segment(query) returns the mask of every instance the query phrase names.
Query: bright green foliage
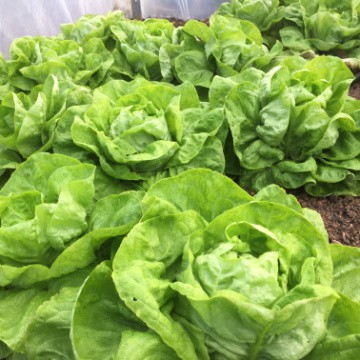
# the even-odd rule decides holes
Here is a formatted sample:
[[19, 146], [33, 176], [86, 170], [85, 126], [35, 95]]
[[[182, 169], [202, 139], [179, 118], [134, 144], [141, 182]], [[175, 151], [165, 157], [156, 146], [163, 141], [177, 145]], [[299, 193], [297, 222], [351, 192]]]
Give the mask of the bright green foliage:
[[76, 116], [71, 128], [71, 135], [74, 143], [97, 156], [104, 171], [114, 178], [128, 180], [145, 180], [162, 172], [166, 175], [172, 175], [193, 167], [207, 167], [222, 172], [224, 168], [224, 160], [221, 141], [217, 136], [223, 126], [224, 118], [222, 109], [209, 110], [200, 103], [194, 87], [190, 84], [184, 84], [177, 87], [167, 84], [149, 82], [143, 79], [138, 79], [131, 83], [119, 80], [115, 80], [98, 89], [94, 97], [100, 100], [94, 102], [84, 114], [82, 118]]
[[240, 180], [243, 185], [258, 190], [271, 183], [275, 183], [286, 188], [295, 188], [305, 185], [305, 190], [314, 195], [343, 194], [360, 195], [359, 176], [360, 102], [347, 97], [349, 85], [353, 77], [348, 68], [336, 57], [318, 57], [306, 63], [302, 58], [286, 58], [282, 64], [265, 73], [253, 70], [234, 78], [234, 81], [218, 79], [212, 83], [214, 88], [210, 91], [210, 102], [213, 98], [217, 107], [216, 95], [220, 92], [228, 92], [225, 103], [226, 114], [231, 132], [234, 151], [238, 160], [238, 164], [230, 164], [227, 171], [240, 174]]
[[55, 76], [51, 75], [46, 80], [44, 84], [34, 87], [29, 94], [8, 92], [0, 105], [0, 146], [7, 150], [0, 154], [0, 162], [3, 168], [10, 168], [14, 167], [11, 163], [22, 162], [21, 158], [26, 158], [35, 152], [40, 151], [45, 151], [51, 148], [54, 130], [61, 115], [70, 107], [91, 101], [91, 93], [87, 88], [76, 85], [69, 81], [59, 81]]
[[[210, 17], [208, 25], [195, 19], [176, 29], [169, 20], [151, 19], [135, 21], [125, 19], [121, 12], [84, 16], [75, 23], [62, 25], [62, 33], [54, 37], [23, 37], [12, 42], [9, 61], [0, 56], [0, 358], [12, 360], [84, 359], [141, 360], [146, 359], [223, 360], [228, 359], [321, 360], [360, 359], [360, 250], [355, 248], [330, 244], [320, 214], [300, 206], [296, 199], [279, 187], [296, 188], [303, 186], [310, 195], [360, 195], [360, 102], [347, 95], [353, 75], [339, 58], [314, 54], [318, 51], [359, 56], [359, 1], [233, 0]], [[258, 192], [252, 197], [223, 173], [239, 178], [242, 185]], [[288, 54], [307, 51], [302, 57]]]
[[[313, 353], [325, 357], [329, 341], [338, 341], [348, 334], [332, 328], [334, 320], [342, 317], [341, 309], [344, 295], [339, 295], [333, 287], [333, 269], [330, 249], [321, 227], [311, 223], [294, 199], [280, 192], [274, 187], [262, 192], [258, 199], [251, 199], [233, 184], [227, 184], [229, 180], [218, 174], [198, 169], [188, 171], [178, 176], [162, 180], [150, 188], [144, 199], [144, 221], [134, 227], [123, 241], [114, 259], [112, 277], [117, 291], [127, 308], [147, 325], [148, 331], [157, 333], [164, 343], [177, 354], [179, 359], [208, 359], [212, 358], [233, 359], [299, 359]], [[133, 332], [126, 332], [126, 336], [114, 339], [111, 347], [114, 354], [118, 344], [121, 350], [134, 335], [134, 343], [146, 329], [135, 328]], [[208, 204], [213, 202], [213, 196], [220, 193], [223, 207], [209, 213]], [[202, 203], [191, 192], [183, 202], [184, 190], [192, 187], [197, 177], [196, 183], [202, 198]], [[354, 326], [349, 340], [358, 348], [359, 344], [359, 330]], [[347, 248], [354, 258], [359, 258], [356, 249]], [[119, 307], [117, 319], [128, 313]], [[144, 357], [139, 348], [136, 359]], [[83, 313], [82, 319], [92, 318]], [[353, 273], [352, 282], [359, 274]], [[222, 186], [230, 191], [220, 191]], [[334, 276], [339, 269], [336, 264]], [[111, 289], [112, 297], [115, 301], [114, 293]], [[78, 331], [74, 325], [74, 335]]]
[[[360, 343], [358, 322], [349, 322], [351, 314], [358, 307], [358, 294], [354, 286], [358, 278], [359, 252], [355, 248], [329, 245], [321, 220], [313, 212], [301, 208], [298, 202], [275, 185], [265, 188], [253, 198], [227, 177], [207, 169], [193, 169], [155, 183], [142, 199], [142, 193], [131, 191], [105, 196], [96, 201], [88, 192], [95, 193], [94, 166], [83, 164], [65, 155], [40, 153], [32, 156], [18, 168], [1, 192], [3, 200], [10, 204], [2, 212], [2, 232], [41, 221], [36, 217], [46, 213], [40, 209], [50, 206], [54, 208], [46, 230], [50, 241], [56, 212], [61, 207], [63, 199], [76, 197], [81, 204], [65, 207], [61, 217], [70, 219], [63, 225], [69, 235], [73, 228], [73, 240], [68, 242], [59, 223], [57, 235], [64, 234], [62, 248], [52, 242], [45, 247], [53, 260], [49, 263], [24, 264], [39, 261], [27, 251], [22, 257], [10, 258], [11, 248], [4, 240], [0, 247], [9, 251], [1, 257], [0, 279], [7, 279], [2, 285], [11, 284], [12, 290], [0, 290], [0, 310], [7, 315], [0, 322], [2, 352], [8, 352], [7, 347], [32, 359], [55, 357], [66, 359], [141, 359], [145, 358], [184, 359], [259, 359], [263, 358], [276, 359], [325, 358], [334, 348], [349, 357], [357, 355]], [[23, 208], [22, 204], [38, 192], [40, 204], [35, 206], [35, 219], [31, 205]], [[89, 204], [86, 229], [82, 230], [80, 206]], [[14, 238], [13, 245], [22, 246], [20, 238]], [[77, 213], [70, 212], [77, 205]], [[5, 224], [12, 219], [16, 224]]]
[[108, 195], [102, 188], [103, 184], [97, 185], [99, 180], [105, 179], [104, 175], [97, 175], [95, 166], [81, 163], [76, 159], [58, 154], [39, 153], [32, 156], [20, 165], [0, 191], [0, 216], [1, 220], [0, 235], [0, 312], [7, 315], [0, 318], [0, 340], [14, 351], [26, 353], [30, 359], [41, 359], [56, 358], [73, 359], [73, 353], [69, 335], [73, 305], [79, 288], [94, 265], [110, 256], [113, 245], [139, 221], [142, 212], [140, 202], [143, 194], [133, 191], [116, 193], [114, 185], [112, 195]]
[[360, 39], [360, 6], [358, 0], [345, 0], [341, 1], [325, 0], [298, 0], [300, 10], [301, 8], [301, 16], [296, 23], [284, 28], [280, 30], [282, 41], [286, 47], [296, 51], [307, 50], [311, 48], [317, 51], [328, 52], [336, 50], [341, 50], [346, 52], [350, 56], [359, 57]]
[[181, 82], [188, 81], [197, 86], [209, 88], [213, 77], [216, 74], [226, 77], [234, 75], [246, 68], [252, 66], [263, 68], [283, 50], [279, 42], [270, 50], [265, 46], [259, 29], [251, 21], [236, 19], [215, 14], [209, 18], [210, 26], [195, 20], [188, 21], [178, 34], [175, 43], [163, 46], [160, 51], [161, 70], [166, 81], [173, 81], [174, 77]]
[[[85, 47], [89, 48], [88, 42], [102, 40], [102, 59], [108, 63], [107, 68], [102, 70], [105, 77], [105, 71], [108, 80], [115, 78], [132, 79], [136, 77], [142, 76], [150, 80], [161, 80], [162, 76], [160, 68], [159, 53], [162, 46], [171, 43], [174, 31], [174, 27], [172, 23], [166, 20], [156, 19], [150, 19], [143, 21], [130, 21], [124, 18], [122, 12], [115, 12], [105, 16], [96, 15], [98, 16], [89, 15], [83, 17], [73, 24], [67, 24], [62, 26], [62, 31], [65, 38], [75, 41], [81, 44]], [[88, 51], [92, 54], [96, 51]]]
[[61, 40], [60, 38], [30, 37], [24, 37], [15, 40], [12, 44], [10, 50], [10, 59], [8, 62], [8, 75], [10, 84], [15, 88], [24, 91], [31, 91], [33, 87], [39, 84], [43, 84], [49, 75], [53, 75], [60, 79], [71, 79], [74, 83], [94, 87], [98, 86], [103, 81], [108, 71], [114, 60], [111, 54], [100, 39], [96, 38], [90, 39], [87, 43], [82, 46], [75, 42], [70, 40]]
[[354, 57], [360, 59], [360, 42], [359, 38], [360, 32], [360, 8], [358, 0], [346, 0], [342, 1], [326, 0], [232, 0], [221, 5], [216, 13], [226, 16], [253, 22], [261, 31], [266, 42], [271, 44], [276, 40], [280, 40], [285, 48], [297, 53], [312, 50], [318, 53], [344, 54], [348, 57]]
[[11, 86], [9, 82], [8, 75], [8, 66], [2, 54], [0, 52], [0, 104], [7, 92], [11, 90]]
[[232, 16], [241, 19], [250, 21], [256, 25], [262, 32], [265, 32], [275, 25], [277, 23], [283, 19], [284, 15], [285, 7], [280, 5], [280, 0], [231, 0], [230, 2], [226, 2], [222, 3], [217, 11], [220, 14], [227, 16]]

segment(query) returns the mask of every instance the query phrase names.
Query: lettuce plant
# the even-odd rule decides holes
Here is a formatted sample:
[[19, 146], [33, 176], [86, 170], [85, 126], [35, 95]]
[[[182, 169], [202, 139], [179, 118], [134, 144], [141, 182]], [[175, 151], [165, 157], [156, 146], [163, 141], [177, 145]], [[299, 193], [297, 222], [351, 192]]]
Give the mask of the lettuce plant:
[[113, 57], [99, 38], [92, 38], [81, 46], [73, 40], [63, 40], [60, 36], [56, 37], [38, 37], [24, 37], [14, 40], [10, 48], [10, 58], [7, 62], [7, 67], [9, 84], [15, 89], [26, 92], [30, 92], [36, 85], [43, 84], [50, 75], [54, 75], [60, 80], [69, 80], [81, 85], [88, 85], [92, 87], [96, 87], [103, 81], [114, 61]]
[[67, 23], [61, 25], [61, 35], [63, 39], [67, 40], [71, 40], [76, 42], [80, 44], [84, 44], [90, 40], [94, 38], [101, 39], [106, 47], [110, 48], [114, 46], [114, 39], [110, 36], [112, 35], [110, 27], [116, 24], [121, 21], [125, 18], [123, 13], [119, 11], [115, 11], [104, 15], [98, 15], [88, 14], [83, 16], [73, 23]]
[[330, 52], [343, 51], [348, 57], [359, 57], [359, 52], [360, 42], [359, 38], [360, 32], [360, 24], [359, 20], [360, 12], [359, 4], [357, 0], [346, 0], [339, 2], [328, 0], [299, 0], [301, 16], [296, 23], [289, 26], [285, 26], [280, 31], [281, 36], [284, 46], [296, 51], [301, 51], [311, 49], [323, 52]]
[[72, 140], [79, 147], [95, 155], [99, 160], [101, 166], [106, 173], [114, 178], [126, 180], [146, 180], [154, 176], [171, 175], [193, 167], [203, 166], [222, 172], [224, 168], [224, 157], [222, 147], [222, 141], [226, 132], [224, 125], [224, 117], [222, 109], [209, 110], [205, 104], [201, 104], [194, 87], [188, 83], [177, 87], [167, 84], [149, 82], [144, 79], [139, 79], [129, 83], [119, 80], [110, 82], [95, 92], [93, 104], [85, 112], [82, 117], [75, 117], [71, 129]]
[[144, 21], [132, 20], [125, 19], [122, 12], [114, 12], [104, 16], [100, 15], [86, 15], [73, 24], [66, 24], [62, 26], [62, 32], [65, 39], [76, 41], [84, 47], [90, 41], [101, 40], [104, 46], [111, 54], [112, 62], [107, 76], [111, 79], [132, 79], [141, 75], [150, 80], [162, 80], [162, 75], [160, 70], [159, 53], [162, 46], [172, 42], [174, 27], [172, 23], [163, 19], [148, 19]]
[[[112, 261], [99, 264], [86, 280], [77, 297], [72, 318], [71, 335], [77, 359], [137, 359], [154, 356], [175, 359], [326, 359], [335, 348], [337, 355], [352, 356], [358, 354], [360, 343], [360, 321], [350, 313], [360, 308], [359, 299], [353, 283], [359, 278], [358, 249], [330, 246], [319, 215], [309, 209], [302, 209], [295, 199], [273, 185], [251, 197], [225, 176], [205, 169], [193, 169], [174, 177], [161, 180], [149, 189], [142, 202], [144, 214], [141, 222], [135, 226], [123, 240]], [[86, 341], [91, 334], [95, 341]], [[345, 259], [349, 257], [355, 261], [348, 263]]]
[[252, 22], [224, 16], [215, 13], [209, 18], [210, 26], [195, 20], [188, 21], [178, 34], [175, 42], [163, 46], [160, 50], [160, 57], [161, 69], [165, 80], [171, 82], [174, 78], [181, 82], [188, 81], [197, 86], [209, 88], [214, 75], [219, 75], [225, 77], [233, 76], [250, 66], [261, 68], [268, 66], [269, 62], [281, 52], [282, 46], [278, 42], [270, 51], [263, 43], [263, 39], [260, 31]]
[[143, 193], [135, 191], [123, 191], [112, 184], [109, 189], [103, 189], [106, 178], [94, 165], [83, 164], [74, 158], [59, 154], [39, 153], [32, 156], [15, 170], [0, 192], [0, 312], [7, 315], [0, 318], [0, 339], [3, 348], [5, 344], [13, 351], [25, 353], [31, 358], [55, 358], [62, 354], [62, 358], [74, 359], [69, 333], [72, 310], [79, 288], [97, 263], [111, 256], [112, 248], [140, 219], [142, 211], [140, 203]]
[[91, 94], [90, 90], [84, 87], [78, 86], [67, 80], [60, 80], [51, 74], [45, 81], [43, 85], [35, 86], [28, 95], [22, 92], [17, 93], [11, 92], [7, 93], [0, 105], [0, 145], [4, 150], [0, 152], [0, 163], [2, 169], [13, 168], [19, 163], [37, 151], [45, 151], [51, 148], [54, 132], [57, 122], [66, 109], [83, 104], [91, 101]]
[[[265, 73], [252, 69], [233, 79], [217, 79], [210, 93], [212, 99], [221, 92], [228, 91], [225, 103], [226, 114], [230, 127], [234, 152], [236, 156], [234, 161], [230, 150], [226, 154], [229, 172], [240, 175], [240, 183], [257, 191], [270, 183], [276, 183], [286, 188], [295, 188], [305, 185], [306, 191], [314, 195], [343, 194], [360, 195], [359, 180], [359, 116], [360, 102], [346, 96], [353, 75], [340, 59], [333, 57], [318, 57], [308, 62], [296, 57], [291, 57], [284, 60], [282, 64]], [[216, 100], [214, 106], [220, 102]]]
[[254, 23], [262, 32], [266, 32], [275, 24], [282, 20], [284, 15], [285, 7], [280, 5], [280, 0], [232, 0], [229, 2], [222, 3], [216, 13], [226, 16], [232, 16], [241, 19], [250, 21]]

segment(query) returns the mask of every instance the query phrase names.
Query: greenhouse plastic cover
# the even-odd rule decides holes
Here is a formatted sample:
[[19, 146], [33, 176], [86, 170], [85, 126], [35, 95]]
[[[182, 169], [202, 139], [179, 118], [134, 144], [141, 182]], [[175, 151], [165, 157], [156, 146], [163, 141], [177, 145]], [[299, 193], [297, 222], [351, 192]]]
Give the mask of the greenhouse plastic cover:
[[0, 50], [7, 58], [9, 54], [9, 47], [11, 43], [15, 38], [23, 36], [36, 36], [41, 35], [46, 36], [57, 35], [60, 31], [60, 24], [73, 22], [83, 15], [91, 13], [94, 14], [105, 14], [110, 11], [117, 9], [123, 10], [127, 17], [142, 18], [157, 17], [170, 18], [174, 18], [186, 20], [192, 18], [204, 19], [210, 16], [224, 0], [75, 0], [0, 0]]

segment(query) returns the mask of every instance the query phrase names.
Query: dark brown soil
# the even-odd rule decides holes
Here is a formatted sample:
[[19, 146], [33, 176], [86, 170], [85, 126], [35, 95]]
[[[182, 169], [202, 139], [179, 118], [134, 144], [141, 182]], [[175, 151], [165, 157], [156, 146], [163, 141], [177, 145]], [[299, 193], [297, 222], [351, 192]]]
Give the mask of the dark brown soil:
[[356, 76], [356, 78], [351, 85], [349, 93], [349, 95], [355, 98], [360, 100], [360, 74], [359, 72]]
[[336, 242], [348, 245], [360, 247], [360, 197], [340, 196], [331, 196], [323, 198], [313, 197], [304, 192], [300, 192], [295, 195], [302, 206], [310, 208], [320, 213], [323, 219], [327, 231], [329, 235], [330, 242]]

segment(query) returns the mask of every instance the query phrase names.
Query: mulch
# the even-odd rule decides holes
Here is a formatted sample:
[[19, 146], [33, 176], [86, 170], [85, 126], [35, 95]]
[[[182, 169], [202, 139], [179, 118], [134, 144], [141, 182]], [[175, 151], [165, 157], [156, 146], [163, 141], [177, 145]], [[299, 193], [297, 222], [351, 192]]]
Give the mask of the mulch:
[[329, 242], [360, 247], [360, 218], [359, 214], [360, 204], [360, 197], [342, 196], [314, 197], [299, 189], [297, 193], [293, 193], [297, 198], [300, 204], [304, 207], [310, 208], [320, 213], [329, 236]]

